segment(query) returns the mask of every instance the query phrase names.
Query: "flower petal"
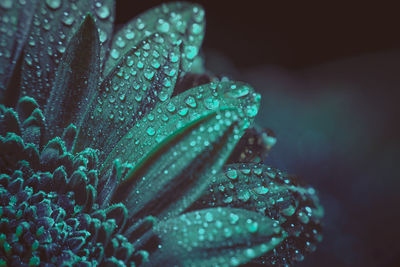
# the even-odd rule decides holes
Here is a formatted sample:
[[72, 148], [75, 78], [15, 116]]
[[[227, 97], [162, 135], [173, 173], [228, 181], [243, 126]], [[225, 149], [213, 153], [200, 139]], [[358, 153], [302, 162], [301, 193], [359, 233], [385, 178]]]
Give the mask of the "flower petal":
[[247, 131], [243, 135], [235, 149], [232, 153], [227, 163], [257, 163], [262, 162], [266, 158], [267, 154], [276, 142], [276, 138], [274, 134], [271, 130], [262, 128], [255, 126], [245, 130]]
[[0, 56], [0, 102], [6, 102], [7, 95], [12, 92], [6, 92], [8, 86], [16, 64], [21, 53], [23, 46], [28, 35], [34, 12], [35, 12], [37, 0], [30, 1], [0, 1], [0, 19], [1, 17], [0, 40], [1, 51]]
[[248, 262], [270, 251], [282, 241], [286, 235], [278, 224], [271, 219], [254, 212], [240, 209], [226, 208], [215, 208], [191, 212], [158, 223], [154, 230], [161, 240], [161, 246], [150, 258], [151, 264], [156, 265], [161, 262], [166, 265], [193, 266], [237, 266]]
[[279, 265], [289, 264], [302, 259], [304, 253], [312, 251], [321, 239], [321, 228], [320, 221], [323, 215], [323, 210], [319, 203], [318, 198], [314, 189], [310, 187], [302, 187], [292, 178], [285, 176], [279, 171], [261, 164], [233, 164], [225, 167], [223, 171], [215, 175], [205, 195], [194, 203], [189, 210], [194, 210], [218, 206], [236, 208], [242, 208], [253, 211], [268, 217], [279, 223], [282, 228], [288, 233], [288, 237], [274, 251], [263, 256], [259, 261], [274, 262]]
[[102, 83], [99, 92], [93, 97], [89, 108], [82, 120], [74, 150], [79, 151], [83, 149], [87, 146], [100, 149], [101, 154], [99, 156], [101, 163], [116, 144], [137, 121], [151, 110], [157, 102], [166, 100], [170, 97], [177, 78], [177, 71], [179, 67], [179, 58], [174, 58], [178, 53], [178, 47], [170, 45], [165, 46], [165, 37], [155, 34], [139, 44], [139, 46], [130, 50]]
[[38, 2], [37, 10], [34, 16], [30, 34], [27, 41], [24, 52], [24, 60], [22, 64], [22, 76], [21, 80], [22, 94], [35, 97], [41, 107], [43, 107], [47, 101], [55, 78], [55, 70], [59, 64], [62, 56], [65, 52], [70, 39], [80, 26], [87, 13], [92, 13], [98, 27], [101, 44], [101, 50], [100, 55], [103, 59], [109, 43], [113, 25], [114, 15], [114, 1], [110, 0], [82, 0], [72, 1], [50, 0], [44, 0]]
[[92, 16], [88, 15], [78, 31], [72, 38], [58, 66], [56, 77], [45, 111], [46, 123], [51, 126], [48, 130], [48, 136], [60, 136], [65, 128], [69, 125], [81, 119], [90, 99], [95, 95], [98, 84], [100, 59], [99, 60], [100, 45], [98, 39], [98, 35], [96, 26]]
[[[250, 124], [258, 109], [260, 97], [247, 84], [236, 82], [222, 82], [207, 84], [187, 91], [173, 98], [169, 102], [161, 103], [139, 123], [133, 127], [119, 143], [103, 165], [101, 172], [109, 169], [113, 159], [118, 157], [123, 162], [128, 161], [133, 163], [135, 167], [120, 184], [114, 196], [113, 201], [126, 203], [131, 216], [139, 217], [151, 215], [155, 216], [174, 215], [180, 213], [198, 197], [206, 186], [210, 175], [219, 171], [224, 164], [239, 139]], [[238, 95], [238, 91], [246, 89], [247, 95]]]
[[135, 18], [114, 35], [109, 57], [106, 63], [104, 73], [107, 75], [121, 58], [132, 46], [136, 46], [142, 40], [155, 33], [164, 33], [168, 35], [167, 41], [171, 43], [183, 42], [183, 58], [181, 62], [183, 71], [188, 71], [191, 63], [196, 56], [200, 48], [204, 35], [204, 29], [205, 25], [204, 16], [204, 11], [199, 5], [190, 3], [177, 2], [167, 3], [149, 10]]

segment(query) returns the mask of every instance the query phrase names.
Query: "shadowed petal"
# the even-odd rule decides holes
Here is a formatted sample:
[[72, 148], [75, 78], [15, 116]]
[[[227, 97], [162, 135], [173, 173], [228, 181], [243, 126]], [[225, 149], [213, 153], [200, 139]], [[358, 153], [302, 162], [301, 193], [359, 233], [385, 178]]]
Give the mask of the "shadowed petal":
[[[139, 123], [129, 131], [116, 147], [102, 167], [102, 172], [109, 169], [113, 159], [117, 157], [123, 162], [128, 161], [133, 163], [135, 167], [118, 187], [113, 200], [115, 202], [123, 201], [127, 206], [131, 216], [141, 217], [149, 215], [158, 216], [178, 214], [195, 200], [206, 186], [209, 176], [219, 171], [257, 112], [259, 103], [259, 96], [246, 84], [234, 82], [220, 82], [207, 84], [187, 91], [165, 103], [161, 103]], [[245, 88], [248, 94], [242, 95], [237, 93]]]
[[319, 203], [318, 198], [314, 189], [310, 187], [302, 187], [292, 178], [285, 176], [279, 171], [261, 164], [233, 164], [225, 167], [223, 171], [214, 176], [205, 195], [194, 203], [189, 210], [194, 210], [219, 206], [225, 207], [240, 208], [257, 212], [274, 220], [288, 233], [288, 237], [278, 246], [275, 251], [265, 255], [258, 261], [275, 262], [279, 265], [291, 264], [293, 262], [302, 259], [304, 253], [312, 251], [321, 239], [321, 228], [320, 221], [323, 215], [323, 210]]
[[157, 34], [150, 37], [139, 44], [139, 46], [132, 49], [124, 56], [107, 78], [103, 81], [97, 94], [93, 97], [89, 108], [82, 120], [74, 150], [77, 151], [83, 150], [86, 145], [100, 150], [100, 161], [102, 162], [118, 142], [134, 124], [151, 110], [157, 102], [165, 101], [170, 97], [177, 78], [177, 74], [179, 66], [179, 60], [178, 47], [170, 45], [166, 46], [164, 37]]
[[[15, 92], [11, 92], [6, 93], [6, 90], [18, 59], [21, 53], [25, 41], [28, 35], [33, 15], [36, 9], [36, 4], [37, 0], [33, 0], [29, 1], [0, 1], [0, 16], [1, 20], [0, 37], [0, 45], [1, 49], [0, 58], [0, 102], [5, 102], [8, 95]], [[18, 88], [11, 88], [14, 91]]]
[[74, 123], [81, 119], [89, 101], [96, 92], [99, 75], [99, 66], [100, 62], [99, 55], [100, 49], [97, 30], [95, 23], [91, 15], [88, 15], [79, 30], [72, 38], [64, 54], [58, 67], [56, 77], [51, 94], [46, 107], [45, 114], [49, 126], [48, 133], [49, 136], [60, 136], [65, 128], [72, 123]]
[[276, 144], [276, 138], [274, 134], [271, 130], [262, 128], [257, 126], [246, 129], [245, 135], [243, 135], [235, 149], [232, 153], [227, 163], [251, 163], [258, 163], [263, 161], [266, 157], [271, 148]]
[[[55, 70], [59, 64], [62, 56], [65, 52], [70, 39], [80, 26], [87, 13], [92, 13], [99, 31], [99, 35], [101, 43], [101, 50], [100, 55], [103, 59], [109, 43], [113, 25], [114, 15], [114, 2], [111, 0], [80, 0], [74, 1], [44, 0], [38, 2], [37, 10], [33, 18], [32, 28], [25, 47], [24, 54], [24, 60], [22, 64], [22, 72], [21, 85], [23, 95], [33, 96], [42, 108], [47, 101], [55, 78]], [[108, 35], [108, 38], [103, 37]]]
[[200, 48], [204, 35], [204, 29], [205, 25], [204, 16], [204, 11], [199, 5], [190, 3], [180, 2], [175, 2], [171, 3], [167, 3], [149, 10], [135, 18], [114, 35], [109, 57], [106, 63], [104, 73], [107, 75], [121, 58], [132, 46], [136, 46], [141, 41], [154, 33], [164, 33], [168, 36], [167, 41], [171, 43], [183, 42], [183, 54], [181, 63], [183, 72], [188, 71], [191, 63], [196, 56]]
[[271, 219], [254, 212], [241, 209], [225, 208], [216, 208], [191, 212], [158, 223], [154, 230], [161, 240], [161, 246], [154, 254], [150, 256], [151, 264], [156, 265], [162, 263], [170, 266], [174, 265], [185, 266], [237, 266], [248, 262], [270, 251], [283, 240], [286, 235], [278, 224]]

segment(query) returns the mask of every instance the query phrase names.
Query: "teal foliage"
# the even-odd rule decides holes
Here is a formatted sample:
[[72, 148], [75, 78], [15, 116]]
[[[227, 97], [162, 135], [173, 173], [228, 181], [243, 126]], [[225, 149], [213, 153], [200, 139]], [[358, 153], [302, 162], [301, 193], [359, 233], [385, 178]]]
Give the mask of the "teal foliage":
[[[276, 141], [271, 131], [255, 126], [253, 122], [259, 108], [260, 97], [249, 84], [222, 79], [206, 74], [193, 74], [191, 66], [199, 57], [198, 53], [204, 36], [204, 11], [199, 5], [179, 2], [161, 5], [135, 18], [113, 36], [114, 1], [73, 1], [51, 0], [25, 3], [1, 0], [0, 9], [4, 23], [0, 29], [8, 35], [1, 35], [0, 106], [0, 265], [19, 266], [73, 266], [156, 266], [162, 264], [186, 266], [234, 266], [254, 262], [277, 265], [287, 265], [302, 259], [304, 254], [314, 250], [321, 237], [320, 220], [323, 213], [314, 189], [300, 184], [283, 173], [260, 164]], [[11, 46], [15, 39], [16, 49]]]

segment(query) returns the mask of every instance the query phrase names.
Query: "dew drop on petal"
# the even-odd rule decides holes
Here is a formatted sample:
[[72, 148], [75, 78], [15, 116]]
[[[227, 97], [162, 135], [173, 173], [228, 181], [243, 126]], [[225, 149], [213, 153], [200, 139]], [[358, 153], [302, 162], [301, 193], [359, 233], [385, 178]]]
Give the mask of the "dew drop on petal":
[[0, 0], [0, 7], [5, 8], [3, 9], [8, 9], [12, 8], [13, 4], [13, 1], [15, 0]]
[[106, 6], [101, 6], [96, 9], [96, 15], [101, 19], [107, 19], [110, 15], [110, 11], [108, 7]]
[[150, 127], [148, 127], [146, 131], [146, 133], [150, 136], [154, 136], [155, 135], [155, 131], [154, 128]]
[[49, 8], [55, 10], [61, 7], [61, 0], [46, 0], [46, 3]]
[[238, 174], [236, 170], [235, 169], [231, 169], [231, 170], [226, 171], [226, 176], [230, 179], [236, 179], [238, 176]]

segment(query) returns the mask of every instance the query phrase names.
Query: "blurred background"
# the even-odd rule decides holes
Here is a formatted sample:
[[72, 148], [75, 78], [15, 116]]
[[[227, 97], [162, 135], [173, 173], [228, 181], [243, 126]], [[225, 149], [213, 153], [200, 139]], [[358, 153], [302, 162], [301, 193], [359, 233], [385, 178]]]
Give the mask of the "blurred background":
[[[381, 2], [368, 5], [367, 1], [348, 1], [342, 4], [324, 2], [285, 4], [281, 1], [192, 1], [202, 4], [206, 11], [206, 33], [203, 50], [207, 66], [211, 71], [250, 83], [263, 97], [261, 110], [258, 116], [258, 124], [273, 129], [279, 140], [265, 163], [297, 176], [318, 189], [325, 210], [324, 227], [324, 239], [316, 251], [296, 266], [400, 266], [400, 177], [398, 169], [400, 146], [400, 34], [400, 17], [394, 5]], [[138, 14], [165, 1], [119, 1], [117, 3], [117, 24], [125, 23]]]

